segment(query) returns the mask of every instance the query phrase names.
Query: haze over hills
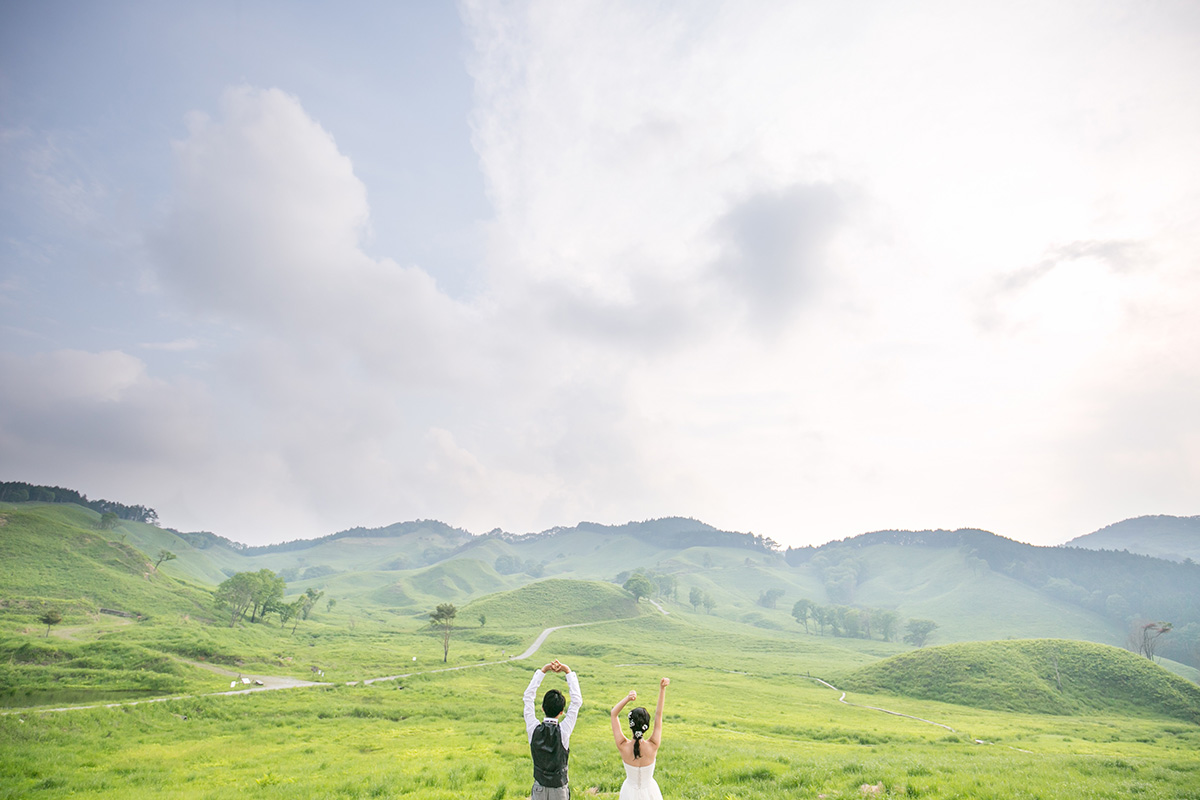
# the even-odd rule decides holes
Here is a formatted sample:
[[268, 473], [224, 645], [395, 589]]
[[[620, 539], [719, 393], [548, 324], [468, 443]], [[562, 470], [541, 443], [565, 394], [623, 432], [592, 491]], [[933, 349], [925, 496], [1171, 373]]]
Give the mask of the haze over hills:
[[[369, 617], [423, 617], [440, 602], [464, 605], [548, 579], [623, 583], [635, 569], [649, 572], [663, 601], [699, 608], [694, 598], [706, 597], [713, 615], [781, 633], [810, 629], [829, 636], [900, 639], [906, 620], [923, 619], [937, 623], [928, 643], [1044, 637], [1084, 640], [1116, 646], [1128, 645], [1132, 631], [1142, 620], [1169, 621], [1174, 627], [1157, 652], [1190, 677], [1200, 665], [1200, 565], [1121, 552], [1026, 545], [980, 530], [875, 532], [815, 547], [781, 549], [774, 542], [751, 534], [723, 531], [693, 519], [668, 518], [613, 526], [587, 523], [522, 536], [498, 531], [477, 535], [434, 521], [412, 521], [375, 529], [353, 529], [314, 539], [251, 548], [210, 533], [183, 533], [130, 519], [103, 534], [152, 558], [163, 550], [174, 555], [156, 572], [203, 593], [237, 573], [269, 569], [283, 578], [292, 597], [312, 588]], [[40, 537], [81, 536], [79, 521], [95, 530], [100, 514], [71, 504], [0, 504], [5, 516], [21, 523], [8, 529]], [[843, 610], [828, 623], [792, 615], [796, 602]], [[60, 597], [63, 587], [24, 578], [19, 590], [41, 597]], [[36, 563], [16, 569], [33, 577], [47, 572], [32, 556], [39, 548], [28, 541], [22, 551]]]
[[1200, 561], [1200, 515], [1188, 517], [1153, 515], [1124, 520], [1070, 541], [1064, 545], [1093, 549], [1123, 550], [1175, 561]]

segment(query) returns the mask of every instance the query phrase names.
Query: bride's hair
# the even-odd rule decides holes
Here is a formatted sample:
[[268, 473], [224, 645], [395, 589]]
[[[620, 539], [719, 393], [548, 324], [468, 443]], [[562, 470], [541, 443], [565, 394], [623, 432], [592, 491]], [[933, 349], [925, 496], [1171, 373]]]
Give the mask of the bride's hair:
[[633, 751], [635, 759], [640, 758], [640, 741], [649, 727], [650, 720], [650, 716], [646, 708], [642, 707], [638, 707], [630, 711], [628, 716], [630, 729], [633, 735], [634, 748]]

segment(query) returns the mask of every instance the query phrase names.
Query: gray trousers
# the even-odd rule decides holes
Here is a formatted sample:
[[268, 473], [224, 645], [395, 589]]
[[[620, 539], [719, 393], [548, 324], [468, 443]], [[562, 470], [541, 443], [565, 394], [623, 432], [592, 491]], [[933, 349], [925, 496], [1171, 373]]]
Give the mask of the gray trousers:
[[531, 800], [569, 800], [570, 796], [569, 784], [562, 787], [545, 787], [534, 781], [531, 792]]

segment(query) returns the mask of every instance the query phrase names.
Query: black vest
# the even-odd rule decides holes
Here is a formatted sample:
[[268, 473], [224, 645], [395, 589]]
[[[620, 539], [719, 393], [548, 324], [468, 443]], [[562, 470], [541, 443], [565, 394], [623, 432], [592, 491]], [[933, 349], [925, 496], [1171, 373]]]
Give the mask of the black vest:
[[558, 724], [543, 722], [534, 729], [530, 742], [531, 751], [534, 767], [534, 778], [538, 784], [548, 788], [564, 787], [568, 781], [568, 763], [569, 753], [562, 743], [562, 735]]

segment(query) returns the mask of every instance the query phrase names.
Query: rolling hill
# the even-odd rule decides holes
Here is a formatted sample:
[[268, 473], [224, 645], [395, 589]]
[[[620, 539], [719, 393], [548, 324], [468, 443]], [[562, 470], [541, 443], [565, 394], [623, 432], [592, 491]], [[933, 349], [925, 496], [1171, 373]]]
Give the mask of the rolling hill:
[[100, 513], [77, 506], [46, 504], [3, 505], [0, 509], [0, 559], [5, 565], [0, 597], [6, 616], [27, 616], [42, 608], [58, 608], [67, 624], [109, 609], [144, 618], [165, 614], [195, 614], [204, 617], [211, 615], [211, 592], [156, 569], [146, 554], [124, 541], [121, 530], [99, 530]]
[[645, 604], [639, 605], [629, 593], [609, 583], [551, 579], [530, 584], [515, 590], [493, 594], [471, 603], [460, 612], [468, 621], [484, 615], [491, 624], [512, 628], [531, 628], [540, 629], [551, 626], [635, 617], [643, 613]]
[[[815, 632], [880, 639], [884, 632], [868, 623], [893, 615], [892, 640], [901, 638], [906, 620], [927, 619], [937, 623], [929, 644], [1032, 637], [1083, 640], [1121, 647], [1140, 620], [1165, 620], [1175, 625], [1158, 650], [1179, 673], [1194, 679], [1200, 666], [1200, 565], [1120, 552], [1067, 547], [1034, 547], [980, 530], [875, 532], [824, 545], [783, 551], [761, 536], [720, 530], [693, 519], [677, 517], [612, 526], [588, 523], [520, 536], [496, 530], [479, 536], [427, 519], [372, 529], [352, 529], [316, 539], [251, 548], [209, 533], [183, 533], [136, 521], [123, 521], [102, 536], [96, 529], [96, 513], [70, 504], [0, 504], [17, 531], [28, 514], [40, 515], [38, 526], [7, 543], [6, 562], [14, 565], [1, 588], [4, 597], [58, 595], [69, 585], [86, 606], [118, 594], [148, 608], [200, 614], [209, 590], [234, 573], [271, 569], [285, 579], [291, 599], [311, 588], [325, 593], [347, 617], [423, 620], [438, 603], [451, 602], [464, 608], [547, 579], [600, 582], [617, 589], [633, 570], [647, 570], [658, 584], [660, 601], [690, 610], [692, 597], [708, 597], [714, 616], [788, 634], [807, 630], [790, 612], [799, 599], [829, 609], [851, 609], [865, 625], [849, 631], [819, 625]], [[117, 553], [127, 560], [120, 580], [139, 578], [127, 587], [99, 575]], [[79, 549], [55, 557], [67, 541], [92, 542], [88, 563], [75, 564]], [[147, 575], [146, 559], [165, 549], [178, 556]], [[160, 602], [151, 591], [170, 589]], [[507, 615], [507, 609], [476, 613]]]
[[1162, 515], [1156, 515], [1127, 519], [1067, 542], [1066, 546], [1091, 549], [1125, 551], [1175, 561], [1200, 561], [1200, 516], [1182, 517]]
[[1087, 642], [1042, 639], [993, 642], [956, 643], [897, 655], [858, 669], [842, 677], [840, 688], [867, 693], [885, 693], [989, 709], [1026, 713], [1067, 714], [1117, 713], [1123, 715], [1158, 714], [1200, 724], [1200, 688], [1146, 659], [1121, 649]]

